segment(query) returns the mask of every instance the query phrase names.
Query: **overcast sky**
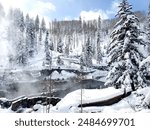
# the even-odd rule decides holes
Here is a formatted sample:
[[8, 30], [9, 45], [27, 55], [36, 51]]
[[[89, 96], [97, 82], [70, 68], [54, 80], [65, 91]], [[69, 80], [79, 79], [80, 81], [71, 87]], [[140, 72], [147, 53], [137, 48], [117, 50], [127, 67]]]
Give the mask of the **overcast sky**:
[[[76, 19], [78, 19], [80, 15], [81, 17], [85, 19], [92, 19], [97, 18], [100, 14], [103, 19], [111, 18], [115, 16], [117, 10], [117, 6], [120, 0], [0, 0], [0, 1], [3, 5], [6, 11], [7, 13], [7, 11], [10, 6], [19, 8], [25, 13], [29, 13], [30, 15], [35, 17], [38, 13], [42, 18], [43, 15], [46, 19], [50, 20], [57, 19], [61, 20]], [[136, 11], [138, 10], [147, 12], [149, 1], [150, 3], [150, 0], [128, 0], [130, 4], [134, 5], [133, 6], [133, 10]]]

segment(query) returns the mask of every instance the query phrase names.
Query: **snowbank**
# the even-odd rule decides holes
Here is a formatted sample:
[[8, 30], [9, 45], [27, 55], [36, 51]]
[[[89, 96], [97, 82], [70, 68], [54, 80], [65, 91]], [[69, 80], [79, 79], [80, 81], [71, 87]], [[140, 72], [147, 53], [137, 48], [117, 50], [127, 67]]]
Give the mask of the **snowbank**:
[[52, 75], [51, 79], [60, 79], [60, 80], [64, 79], [64, 80], [74, 77], [75, 77], [77, 76], [73, 73], [71, 73], [63, 71], [60, 73], [59, 73], [55, 71], [52, 73]]
[[[131, 95], [112, 105], [106, 106], [101, 106], [85, 107], [83, 108], [83, 112], [88, 113], [94, 112], [103, 113], [136, 113], [134, 112], [150, 113], [150, 109], [144, 107], [142, 103], [148, 102], [149, 104], [149, 98], [150, 87], [145, 87], [147, 88], [142, 88], [137, 90], [137, 91], [131, 93]], [[75, 91], [70, 93], [65, 96], [61, 101], [56, 104], [56, 106], [51, 106], [50, 111], [52, 113], [76, 113], [80, 112], [81, 108], [77, 107], [81, 104], [81, 90], [77, 90]], [[116, 89], [112, 87], [108, 88], [102, 89], [83, 89], [82, 94], [83, 94], [82, 98], [83, 100], [83, 104], [85, 103], [89, 103], [93, 102], [102, 101], [115, 97], [124, 93], [124, 90], [122, 89]], [[34, 108], [21, 108], [22, 112], [25, 113], [41, 113], [46, 112], [46, 106], [40, 105], [41, 104], [36, 104], [32, 107]], [[11, 108], [5, 109], [0, 107], [0, 113], [10, 113], [15, 112], [10, 109]], [[5, 101], [7, 99], [1, 99]], [[126, 90], [129, 91], [131, 90]]]
[[[82, 103], [85, 104], [83, 103], [88, 103], [102, 101], [115, 97], [119, 95], [121, 95], [125, 92], [124, 91], [123, 89], [116, 89], [112, 87], [108, 88], [102, 89], [96, 89], [92, 90], [84, 89], [82, 91]], [[77, 107], [81, 102], [81, 90], [77, 90], [75, 91], [70, 93], [63, 98], [55, 107], [58, 112], [72, 112], [72, 110], [77, 109]]]

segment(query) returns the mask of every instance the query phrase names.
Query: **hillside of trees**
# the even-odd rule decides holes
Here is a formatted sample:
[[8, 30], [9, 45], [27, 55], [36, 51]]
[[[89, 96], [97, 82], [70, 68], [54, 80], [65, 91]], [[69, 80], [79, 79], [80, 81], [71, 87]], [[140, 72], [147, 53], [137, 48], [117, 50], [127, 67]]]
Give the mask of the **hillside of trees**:
[[[41, 47], [46, 45], [52, 52], [53, 50], [66, 55], [68, 56], [75, 50], [79, 50], [79, 55], [84, 55], [85, 59], [84, 61], [87, 61], [85, 55], [92, 55], [89, 57], [96, 59], [97, 63], [100, 63], [100, 61], [105, 54], [103, 53], [105, 53], [104, 48], [106, 51], [108, 43], [105, 43], [104, 39], [108, 37], [112, 30], [118, 18], [113, 19], [109, 20], [101, 20], [101, 19], [100, 15], [99, 18], [94, 20], [89, 21], [85, 21], [80, 17], [79, 16], [79, 20], [61, 21], [53, 20], [46, 24], [44, 18], [40, 20], [38, 15], [34, 18], [36, 19], [31, 18], [29, 14], [25, 14], [19, 9], [10, 9], [8, 14], [5, 14], [2, 4], [0, 7], [1, 11], [0, 10], [1, 14], [0, 16], [3, 17], [9, 21], [9, 25], [7, 30], [7, 34], [8, 40], [14, 51], [9, 53], [9, 62], [11, 67], [14, 67], [16, 65], [22, 66], [26, 66], [28, 63], [28, 59], [33, 57], [38, 54]], [[135, 12], [135, 13], [138, 17], [142, 26], [142, 29], [145, 29], [146, 24], [145, 22], [146, 16], [144, 12], [143, 12], [137, 11], [139, 12]], [[46, 41], [44, 40], [47, 40], [47, 45], [42, 43]], [[87, 64], [92, 64], [90, 63], [84, 63]]]

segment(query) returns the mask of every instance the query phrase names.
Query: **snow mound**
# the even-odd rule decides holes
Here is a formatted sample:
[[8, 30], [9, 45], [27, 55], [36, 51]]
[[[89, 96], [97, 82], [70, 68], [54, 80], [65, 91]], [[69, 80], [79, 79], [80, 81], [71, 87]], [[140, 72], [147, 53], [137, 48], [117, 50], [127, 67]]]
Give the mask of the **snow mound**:
[[[93, 102], [102, 101], [118, 96], [123, 94], [124, 92], [124, 90], [122, 89], [116, 89], [112, 87], [108, 88], [98, 90], [100, 89], [92, 89], [94, 90], [88, 89], [83, 89], [82, 92], [82, 103], [88, 103]], [[55, 107], [58, 112], [71, 112], [75, 110], [81, 102], [81, 90], [77, 90], [75, 91], [70, 93], [63, 98]]]
[[59, 73], [55, 71], [52, 73], [52, 75], [51, 79], [60, 79], [60, 80], [64, 79], [64, 80], [77, 76], [73, 73], [71, 73], [63, 71], [60, 73]]

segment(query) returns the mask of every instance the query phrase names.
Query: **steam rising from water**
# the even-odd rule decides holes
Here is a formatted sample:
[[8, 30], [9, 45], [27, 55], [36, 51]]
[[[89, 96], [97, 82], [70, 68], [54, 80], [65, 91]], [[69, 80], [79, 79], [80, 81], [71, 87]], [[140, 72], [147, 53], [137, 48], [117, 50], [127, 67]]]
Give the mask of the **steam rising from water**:
[[[29, 82], [33, 81], [33, 77], [29, 76], [29, 74], [26, 74], [24, 70], [21, 68], [19, 68], [19, 74], [17, 71], [12, 74], [10, 74], [11, 70], [9, 63], [9, 56], [14, 54], [13, 46], [12, 46], [11, 42], [8, 41], [8, 37], [7, 33], [9, 25], [9, 22], [7, 18], [0, 12], [0, 82], [4, 82], [5, 83], [0, 83], [0, 91], [5, 91], [3, 92], [9, 91], [6, 93], [6, 97], [9, 98], [14, 98], [23, 95], [27, 95], [25, 96], [36, 94], [39, 92], [39, 87], [34, 86], [34, 84]], [[27, 82], [25, 83], [21, 83], [17, 84], [18, 81]], [[3, 75], [5, 79], [3, 81]], [[1, 12], [1, 7], [0, 10]], [[7, 72], [5, 71], [8, 70]], [[14, 87], [9, 87], [12, 86]], [[17, 88], [16, 90], [14, 89]], [[34, 80], [36, 80], [35, 78]]]
[[1, 17], [0, 24], [0, 66], [3, 67], [1, 66], [6, 67], [8, 64], [8, 50], [10, 49], [8, 49], [10, 45], [8, 44], [7, 35], [7, 31], [8, 23], [4, 17]]
[[[14, 72], [14, 74], [10, 76], [11, 80], [9, 79], [7, 79], [7, 82], [11, 81], [10, 82], [10, 84], [5, 86], [6, 88], [7, 86], [8, 95], [7, 93], [6, 97], [12, 99], [10, 98], [15, 98], [19, 96], [27, 96], [36, 95], [42, 92], [42, 85], [39, 84], [38, 80], [35, 79], [37, 78], [32, 79], [34, 78], [30, 76], [28, 72], [27, 74], [27, 72], [23, 70], [18, 70], [20, 71]], [[10, 75], [9, 73], [8, 75]]]

